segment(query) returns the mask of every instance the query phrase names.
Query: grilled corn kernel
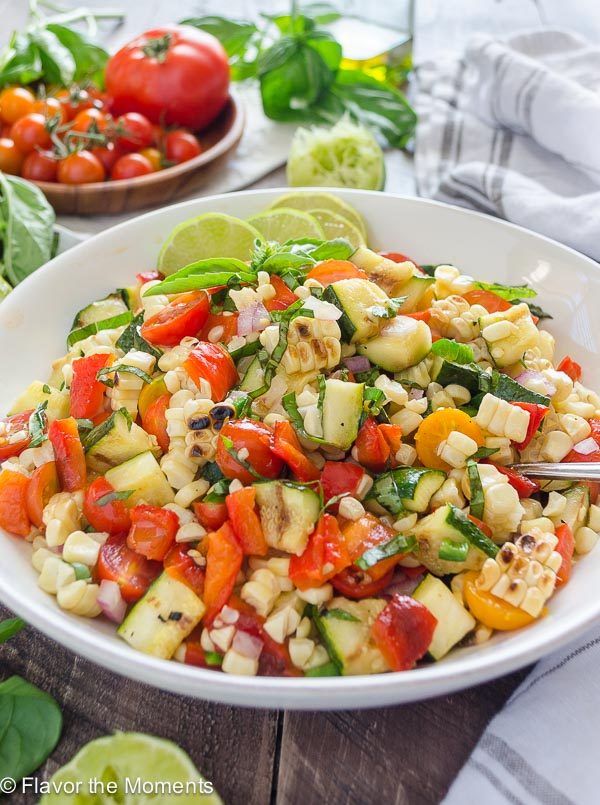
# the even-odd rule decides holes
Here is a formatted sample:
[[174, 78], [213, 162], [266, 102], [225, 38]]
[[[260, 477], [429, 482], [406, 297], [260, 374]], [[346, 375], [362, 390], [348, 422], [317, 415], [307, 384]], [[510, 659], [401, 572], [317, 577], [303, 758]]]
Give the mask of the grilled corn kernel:
[[95, 584], [91, 584], [83, 580], [78, 580], [62, 587], [57, 592], [57, 601], [60, 607], [64, 610], [83, 617], [92, 618], [99, 616], [102, 611], [97, 601], [99, 590], [99, 585]]
[[579, 554], [585, 554], [590, 552], [595, 546], [599, 537], [598, 533], [588, 526], [581, 526], [575, 533], [575, 551]]
[[241, 654], [233, 649], [229, 649], [223, 659], [221, 668], [223, 672], [230, 674], [250, 676], [256, 675], [258, 671], [259, 660]]

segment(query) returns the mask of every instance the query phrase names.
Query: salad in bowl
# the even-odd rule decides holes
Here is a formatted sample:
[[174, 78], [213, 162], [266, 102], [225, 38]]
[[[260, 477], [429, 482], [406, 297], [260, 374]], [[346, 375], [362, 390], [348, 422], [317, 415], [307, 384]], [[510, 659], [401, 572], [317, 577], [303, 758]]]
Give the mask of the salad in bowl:
[[351, 237], [317, 237], [305, 211], [308, 230], [275, 240], [265, 224], [245, 258], [222, 253], [142, 275], [79, 311], [47, 379], [30, 384], [0, 423], [0, 527], [29, 543], [39, 586], [72, 615], [113, 620], [121, 638], [140, 652], [230, 674], [281, 676], [337, 676], [402, 671], [443, 658], [457, 646], [484, 644], [495, 632], [521, 629], [546, 616], [553, 594], [570, 580], [573, 564], [596, 545], [600, 526], [596, 486], [534, 481], [511, 468], [518, 462], [600, 461], [600, 398], [581, 383], [582, 367], [557, 349], [530, 287], [484, 283], [449, 265], [418, 265], [405, 255], [369, 249], [360, 216], [352, 209]]

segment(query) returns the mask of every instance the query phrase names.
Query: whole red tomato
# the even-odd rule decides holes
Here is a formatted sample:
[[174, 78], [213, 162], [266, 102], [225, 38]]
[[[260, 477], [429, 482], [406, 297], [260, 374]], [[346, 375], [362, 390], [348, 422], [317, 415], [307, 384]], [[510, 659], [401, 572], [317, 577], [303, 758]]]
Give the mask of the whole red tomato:
[[76, 184], [100, 182], [104, 180], [105, 176], [105, 170], [101, 161], [94, 156], [90, 151], [83, 150], [72, 154], [59, 161], [57, 177], [59, 182], [69, 184]]
[[223, 108], [227, 100], [229, 84], [229, 68], [226, 52], [214, 36], [190, 26], [163, 26], [147, 32], [133, 40], [111, 57], [106, 65], [105, 78], [107, 94], [113, 99], [111, 112], [115, 115], [138, 111], [152, 122], [172, 126], [177, 125], [199, 130], [210, 124]]

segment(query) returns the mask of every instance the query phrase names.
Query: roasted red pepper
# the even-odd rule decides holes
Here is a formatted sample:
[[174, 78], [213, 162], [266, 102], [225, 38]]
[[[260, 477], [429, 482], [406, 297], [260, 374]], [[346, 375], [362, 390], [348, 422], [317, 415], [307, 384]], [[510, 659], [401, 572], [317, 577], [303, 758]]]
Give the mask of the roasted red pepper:
[[85, 488], [87, 472], [83, 447], [79, 435], [76, 418], [70, 417], [52, 422], [49, 428], [48, 437], [54, 449], [57, 470], [62, 489], [70, 492]]
[[176, 513], [168, 509], [144, 504], [139, 504], [130, 511], [131, 521], [131, 527], [127, 539], [127, 545], [132, 550], [148, 559], [162, 561], [174, 543], [179, 526], [179, 519]]
[[347, 567], [351, 562], [345, 541], [336, 519], [332, 515], [322, 514], [316, 529], [310, 537], [304, 552], [299, 556], [293, 555], [290, 560], [289, 575], [296, 587], [302, 590], [320, 586]]
[[570, 356], [566, 356], [557, 366], [557, 370], [563, 372], [568, 375], [573, 382], [580, 381], [582, 376], [582, 369], [581, 365], [573, 360]]
[[210, 624], [231, 596], [244, 556], [242, 548], [237, 539], [230, 523], [226, 522], [219, 530], [208, 535], [207, 541], [208, 547], [206, 559], [206, 571], [203, 602], [208, 607], [204, 617], [204, 623]]
[[557, 582], [556, 586], [559, 587], [567, 583], [571, 574], [574, 549], [574, 537], [571, 529], [569, 525], [564, 523], [556, 528], [555, 534], [558, 540], [555, 550], [562, 556], [563, 560], [561, 565], [557, 573]]
[[510, 485], [516, 490], [520, 498], [527, 498], [540, 490], [540, 485], [535, 481], [510, 468], [498, 464], [494, 464], [495, 468], [502, 474], [506, 476]]
[[285, 462], [299, 481], [313, 481], [318, 479], [320, 475], [319, 470], [306, 455], [290, 422], [286, 421], [277, 421], [274, 426], [274, 431], [270, 439], [271, 451]]
[[179, 544], [174, 544], [165, 557], [164, 562], [164, 567], [165, 571], [168, 575], [186, 585], [202, 599], [204, 593], [205, 571], [204, 567], [199, 566], [195, 561], [188, 553], [189, 549], [189, 545]]
[[95, 378], [97, 373], [111, 362], [113, 357], [109, 354], [99, 353], [75, 360], [72, 364], [73, 374], [70, 390], [70, 411], [72, 416], [78, 419], [92, 419], [102, 411], [106, 386]]
[[401, 671], [412, 669], [418, 660], [422, 658], [429, 648], [438, 621], [425, 606], [409, 596], [396, 594], [382, 611], [371, 628], [372, 637], [392, 670]]
[[[359, 484], [364, 476], [364, 472], [362, 468], [356, 464], [344, 461], [326, 461], [321, 476], [321, 484], [323, 492], [323, 498], [326, 503], [332, 499], [345, 493], [354, 496], [357, 492]], [[327, 507], [332, 511], [337, 511], [337, 503], [334, 507]]]
[[232, 528], [244, 554], [262, 556], [266, 555], [268, 547], [263, 531], [260, 519], [255, 509], [256, 497], [256, 490], [250, 486], [238, 490], [228, 495], [226, 499], [226, 506]]
[[391, 454], [390, 446], [384, 435], [373, 417], [368, 417], [363, 424], [359, 431], [355, 444], [357, 455], [357, 461], [362, 465], [375, 472], [380, 472], [385, 470]]
[[522, 450], [529, 445], [537, 431], [542, 421], [549, 411], [549, 407], [543, 405], [532, 403], [511, 401], [511, 405], [527, 411], [530, 415], [529, 423], [526, 436], [523, 442], [514, 444], [517, 449]]
[[25, 537], [29, 534], [31, 526], [27, 508], [27, 493], [29, 485], [29, 478], [20, 472], [4, 469], [0, 474], [0, 527], [18, 536]]

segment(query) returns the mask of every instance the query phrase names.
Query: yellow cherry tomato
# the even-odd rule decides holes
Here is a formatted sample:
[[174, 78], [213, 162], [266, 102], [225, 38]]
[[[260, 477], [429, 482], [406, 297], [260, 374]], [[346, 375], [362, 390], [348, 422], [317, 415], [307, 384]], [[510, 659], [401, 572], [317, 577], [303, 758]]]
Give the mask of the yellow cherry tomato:
[[157, 148], [149, 147], [140, 150], [139, 153], [143, 156], [147, 158], [151, 164], [155, 172], [161, 170], [162, 166], [162, 157], [160, 152]]
[[508, 603], [486, 591], [479, 589], [474, 582], [479, 574], [473, 570], [465, 574], [463, 592], [466, 604], [474, 618], [490, 628], [501, 631], [508, 631], [518, 629], [530, 624], [536, 619], [526, 612]]
[[451, 408], [442, 408], [427, 416], [421, 423], [415, 435], [415, 445], [418, 457], [422, 464], [429, 468], [448, 470], [452, 467], [437, 455], [437, 448], [449, 435], [453, 431], [458, 431], [471, 438], [481, 447], [484, 443], [484, 436], [479, 426], [463, 411]]
[[143, 418], [150, 405], [161, 396], [169, 393], [166, 387], [163, 376], [153, 379], [152, 382], [144, 385], [139, 397], [138, 404], [138, 410], [141, 417]]

